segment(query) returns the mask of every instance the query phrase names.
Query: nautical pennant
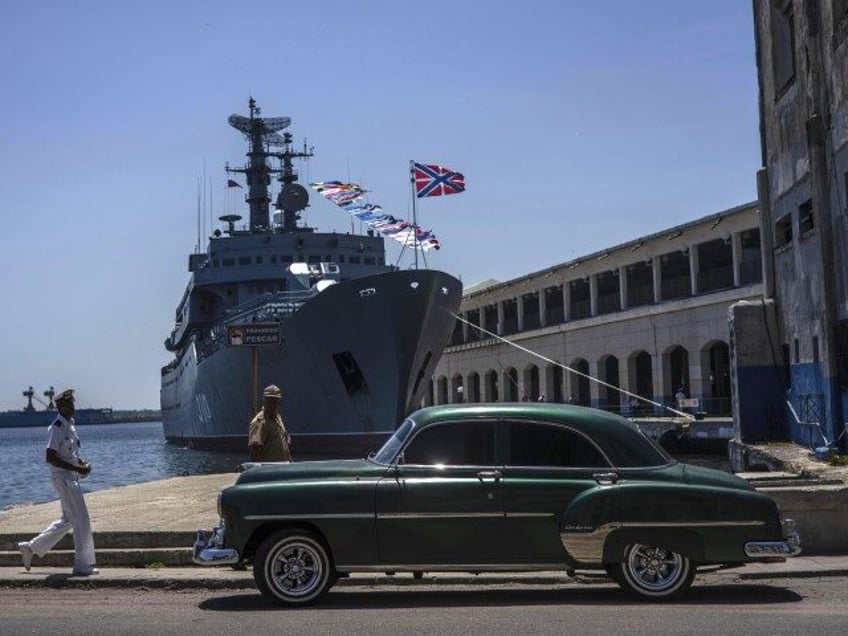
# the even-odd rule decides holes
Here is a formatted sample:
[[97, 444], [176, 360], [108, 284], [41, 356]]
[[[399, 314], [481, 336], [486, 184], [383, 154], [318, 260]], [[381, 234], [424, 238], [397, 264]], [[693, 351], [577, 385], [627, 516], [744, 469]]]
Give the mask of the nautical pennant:
[[384, 213], [380, 205], [372, 204], [364, 204], [359, 202], [367, 191], [357, 184], [338, 181], [310, 183], [312, 188], [359, 220], [364, 222], [371, 228], [389, 238], [393, 239], [406, 246], [419, 248], [426, 252], [432, 249], [440, 249], [440, 243], [431, 231], [425, 231], [417, 225]]

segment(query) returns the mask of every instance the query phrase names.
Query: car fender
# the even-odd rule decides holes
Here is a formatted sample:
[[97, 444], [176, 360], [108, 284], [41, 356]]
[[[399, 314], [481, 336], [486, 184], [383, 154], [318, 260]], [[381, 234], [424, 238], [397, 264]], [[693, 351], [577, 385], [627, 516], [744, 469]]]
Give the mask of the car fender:
[[[596, 564], [620, 561], [625, 547], [632, 543], [652, 543], [680, 553], [696, 561], [703, 561], [705, 552], [703, 533], [704, 528], [715, 528], [725, 524], [743, 523], [752, 516], [749, 506], [756, 501], [758, 509], [765, 503], [758, 493], [684, 484], [632, 482], [598, 486], [583, 492], [566, 506], [561, 517], [561, 538], [565, 549], [571, 559], [577, 563]], [[721, 515], [717, 515], [717, 508], [721, 508]], [[718, 507], [717, 500], [723, 503]]]

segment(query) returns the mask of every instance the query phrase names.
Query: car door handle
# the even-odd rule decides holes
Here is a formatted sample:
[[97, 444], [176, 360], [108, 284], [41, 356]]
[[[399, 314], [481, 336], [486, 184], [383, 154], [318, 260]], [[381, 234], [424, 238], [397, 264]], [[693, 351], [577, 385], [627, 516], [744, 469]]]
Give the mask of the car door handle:
[[478, 479], [482, 482], [489, 480], [499, 481], [502, 476], [501, 471], [497, 470], [491, 471], [481, 471], [477, 473]]
[[599, 472], [593, 474], [593, 478], [601, 485], [611, 485], [617, 483], [618, 479], [617, 473], [613, 472]]

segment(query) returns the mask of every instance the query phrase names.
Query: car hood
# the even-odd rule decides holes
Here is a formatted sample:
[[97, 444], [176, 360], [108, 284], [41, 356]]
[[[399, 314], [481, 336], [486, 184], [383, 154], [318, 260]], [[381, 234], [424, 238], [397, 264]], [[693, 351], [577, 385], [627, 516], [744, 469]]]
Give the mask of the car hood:
[[357, 479], [363, 477], [384, 474], [387, 468], [364, 459], [354, 460], [334, 460], [260, 464], [250, 467], [238, 477], [236, 484], [242, 484], [275, 481], [288, 481], [308, 479], [312, 480], [339, 479]]

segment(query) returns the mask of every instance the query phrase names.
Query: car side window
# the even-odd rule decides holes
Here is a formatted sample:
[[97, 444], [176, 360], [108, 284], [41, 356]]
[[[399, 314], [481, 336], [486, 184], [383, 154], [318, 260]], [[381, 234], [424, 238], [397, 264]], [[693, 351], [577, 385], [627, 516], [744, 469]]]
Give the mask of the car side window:
[[419, 432], [404, 451], [404, 463], [419, 465], [487, 466], [494, 465], [494, 447], [495, 427], [493, 421], [472, 421], [468, 422], [454, 422], [432, 425]]
[[516, 466], [583, 467], [608, 467], [608, 463], [596, 447], [580, 434], [565, 427], [532, 422], [509, 421], [509, 449], [508, 464]]

